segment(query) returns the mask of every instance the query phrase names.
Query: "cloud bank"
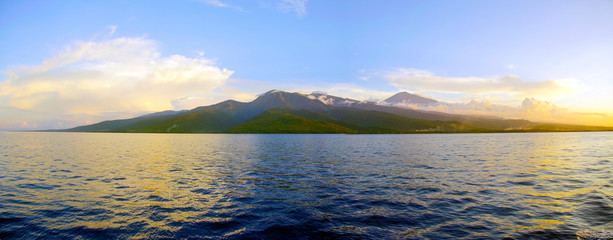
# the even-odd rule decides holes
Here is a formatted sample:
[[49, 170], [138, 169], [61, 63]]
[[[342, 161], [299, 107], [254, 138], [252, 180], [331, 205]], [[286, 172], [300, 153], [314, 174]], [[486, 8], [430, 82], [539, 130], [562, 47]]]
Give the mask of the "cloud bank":
[[[182, 99], [182, 107], [213, 103], [212, 100], [200, 97], [212, 92], [221, 87], [227, 82], [233, 71], [216, 67], [214, 61], [201, 57], [191, 58], [180, 55], [162, 57], [158, 50], [158, 45], [155, 41], [145, 38], [123, 38], [100, 41], [76, 42], [66, 47], [63, 51], [35, 66], [20, 66], [4, 71], [6, 78], [0, 85], [0, 128], [9, 129], [48, 128], [59, 128], [94, 122], [112, 117], [130, 117], [146, 112], [173, 109], [173, 103]], [[186, 102], [190, 97], [198, 102]], [[30, 123], [38, 120], [37, 127]], [[47, 120], [41, 125], [43, 118]]]
[[399, 88], [413, 89], [421, 91], [430, 91], [450, 93], [475, 94], [495, 94], [499, 93], [506, 94], [510, 94], [522, 97], [528, 96], [537, 97], [549, 97], [569, 94], [574, 92], [581, 87], [576, 79], [556, 79], [536, 82], [524, 80], [518, 77], [510, 75], [499, 77], [448, 77], [438, 76], [431, 72], [417, 69], [399, 68], [382, 74], [384, 78], [392, 85]]

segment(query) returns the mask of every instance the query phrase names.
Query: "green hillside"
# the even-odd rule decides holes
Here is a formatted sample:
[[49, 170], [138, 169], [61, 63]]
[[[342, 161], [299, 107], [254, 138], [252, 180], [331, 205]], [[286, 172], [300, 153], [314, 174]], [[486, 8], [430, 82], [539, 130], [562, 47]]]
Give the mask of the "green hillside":
[[310, 119], [305, 118], [290, 114], [286, 109], [272, 109], [258, 115], [251, 120], [224, 131], [228, 133], [357, 133], [357, 131], [352, 129], [328, 122]]
[[[365, 126], [348, 121], [342, 121], [334, 118], [328, 115], [322, 114], [307, 110], [285, 109], [292, 114], [298, 116], [310, 119], [328, 122], [349, 128], [363, 134], [373, 134], [396, 133], [402, 133], [403, 131], [397, 129], [393, 129], [385, 126], [375, 126], [373, 125], [369, 126]], [[356, 109], [353, 111], [364, 112], [363, 110]], [[335, 110], [330, 110], [325, 112], [328, 113]]]
[[[263, 113], [258, 115], [251, 120], [224, 131], [230, 133], [403, 133], [426, 132], [461, 132], [476, 129], [456, 122], [433, 121], [413, 119], [407, 118], [400, 116], [380, 112], [348, 109], [337, 109], [329, 111], [330, 115], [326, 115], [307, 110], [298, 110], [286, 107], [269, 110]], [[332, 117], [333, 116], [339, 117], [339, 119]]]
[[388, 113], [370, 110], [359, 110], [348, 108], [338, 108], [328, 111], [328, 115], [341, 121], [361, 126], [367, 129], [373, 129], [377, 128], [382, 129], [389, 129], [400, 132], [458, 132], [473, 131], [477, 128], [453, 121], [434, 121], [419, 119], [415, 119]]
[[192, 133], [201, 133], [220, 132], [237, 124], [235, 119], [228, 114], [214, 109], [207, 109], [207, 110], [185, 114], [173, 118], [160, 121], [142, 121], [134, 124], [118, 128], [115, 131], [124, 132], [153, 132]]

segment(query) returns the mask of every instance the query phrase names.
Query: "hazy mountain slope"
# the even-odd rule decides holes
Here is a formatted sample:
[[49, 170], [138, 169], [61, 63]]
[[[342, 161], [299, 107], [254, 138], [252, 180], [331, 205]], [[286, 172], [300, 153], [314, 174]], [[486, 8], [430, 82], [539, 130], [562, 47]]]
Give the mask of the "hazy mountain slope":
[[427, 111], [399, 107], [388, 105], [393, 103], [416, 104], [434, 104], [439, 102], [435, 100], [404, 92], [401, 92], [383, 101], [384, 105], [369, 102], [365, 102], [334, 96], [317, 93], [309, 95], [313, 98], [321, 99], [330, 105], [340, 107], [347, 107], [384, 112], [402, 116], [415, 119], [420, 119], [438, 121], [456, 121], [466, 125], [475, 126], [483, 129], [500, 130], [526, 128], [535, 126], [538, 124], [527, 120], [507, 119], [496, 117], [475, 116], [467, 115], [451, 114], [439, 112]]
[[[559, 132], [580, 131], [613, 131], [613, 127], [592, 126], [578, 125], [561, 124], [545, 123], [540, 123], [528, 128], [521, 129], [521, 131], [528, 132]], [[512, 130], [518, 131], [515, 129], [510, 129], [507, 131], [514, 131]]]
[[498, 130], [503, 130], [511, 128], [520, 128], [531, 127], [537, 124], [526, 120], [518, 120], [497, 118], [473, 116], [465, 115], [451, 114], [402, 108], [391, 106], [380, 105], [372, 103], [359, 102], [351, 105], [352, 108], [376, 111], [389, 113], [402, 116], [409, 118], [436, 121], [455, 121], [463, 124], [487, 129]]
[[436, 100], [432, 99], [413, 94], [406, 92], [400, 92], [384, 100], [383, 102], [391, 104], [407, 104], [426, 105], [424, 106], [436, 104], [439, 102]]
[[529, 128], [538, 124], [527, 120], [519, 119], [501, 119], [482, 117], [462, 116], [464, 117], [459, 117], [457, 121], [461, 122], [468, 125], [475, 126], [479, 126], [480, 128], [496, 130], [519, 129]]

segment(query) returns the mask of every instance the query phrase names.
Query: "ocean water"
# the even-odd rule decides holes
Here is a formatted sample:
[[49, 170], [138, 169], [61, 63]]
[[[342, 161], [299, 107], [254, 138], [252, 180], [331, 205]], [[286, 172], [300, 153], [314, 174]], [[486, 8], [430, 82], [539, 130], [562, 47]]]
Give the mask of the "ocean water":
[[613, 132], [569, 133], [441, 134], [405, 135], [278, 135], [67, 133], [40, 133], [0, 132], [0, 239], [106, 239], [113, 238], [128, 239], [188, 238], [199, 239], [545, 239], [576, 239], [576, 233], [588, 229], [610, 229], [613, 225]]

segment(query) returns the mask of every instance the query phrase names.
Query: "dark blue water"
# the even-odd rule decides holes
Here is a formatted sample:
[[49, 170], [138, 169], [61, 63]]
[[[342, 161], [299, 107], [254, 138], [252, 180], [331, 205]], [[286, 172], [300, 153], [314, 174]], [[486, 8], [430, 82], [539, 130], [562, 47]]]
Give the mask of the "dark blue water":
[[98, 239], [123, 238], [270, 239], [531, 239], [576, 239], [576, 232], [588, 229], [610, 229], [613, 225], [613, 133], [589, 133], [451, 134], [419, 135], [262, 135], [51, 133], [0, 133], [0, 239], [73, 238]]

